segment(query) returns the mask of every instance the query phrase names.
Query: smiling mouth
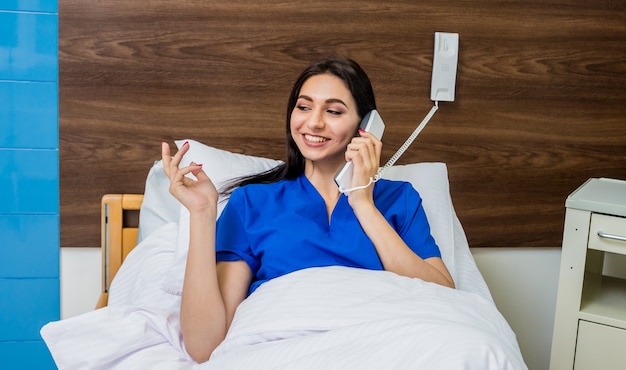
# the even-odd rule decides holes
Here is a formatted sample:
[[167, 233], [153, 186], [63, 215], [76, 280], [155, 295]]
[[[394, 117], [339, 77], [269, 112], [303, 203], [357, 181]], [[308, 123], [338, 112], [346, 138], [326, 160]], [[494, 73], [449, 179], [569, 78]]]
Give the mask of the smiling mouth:
[[321, 143], [327, 141], [328, 141], [328, 139], [323, 137], [310, 135], [309, 134], [305, 134], [304, 137], [306, 141], [313, 143]]

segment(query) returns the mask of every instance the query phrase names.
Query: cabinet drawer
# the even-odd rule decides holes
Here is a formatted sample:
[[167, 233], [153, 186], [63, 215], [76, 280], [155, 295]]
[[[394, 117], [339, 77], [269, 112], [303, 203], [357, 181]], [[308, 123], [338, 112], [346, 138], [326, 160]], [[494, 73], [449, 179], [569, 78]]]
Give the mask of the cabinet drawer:
[[593, 213], [591, 217], [591, 221], [589, 239], [589, 248], [599, 250], [620, 254], [626, 254], [626, 218]]
[[624, 364], [626, 364], [626, 351], [623, 350], [626, 346], [626, 330], [615, 328], [613, 327], [580, 320], [579, 324], [576, 347], [574, 366], [574, 370], [594, 370], [601, 369], [605, 370], [620, 369], [624, 369]]

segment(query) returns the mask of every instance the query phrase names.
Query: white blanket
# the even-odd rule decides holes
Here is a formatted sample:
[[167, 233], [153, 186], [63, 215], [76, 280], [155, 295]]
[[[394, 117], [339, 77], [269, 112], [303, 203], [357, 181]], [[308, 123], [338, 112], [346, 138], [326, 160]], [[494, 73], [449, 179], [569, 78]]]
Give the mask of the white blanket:
[[382, 271], [373, 271], [340, 267], [327, 267], [302, 270], [265, 284], [238, 308], [236, 319], [226, 339], [216, 350], [204, 369], [273, 369], [277, 368], [296, 369], [525, 369], [513, 332], [492, 303], [477, 295], [460, 291]]
[[340, 267], [324, 267], [298, 271], [266, 283], [240, 305], [227, 337], [205, 364], [194, 364], [185, 354], [180, 336], [177, 307], [180, 297], [164, 293], [160, 308], [150, 309], [123, 305], [112, 306], [48, 325], [41, 331], [60, 369], [374, 369], [526, 369], [513, 332], [492, 302], [476, 294], [447, 288], [383, 271], [373, 271]]

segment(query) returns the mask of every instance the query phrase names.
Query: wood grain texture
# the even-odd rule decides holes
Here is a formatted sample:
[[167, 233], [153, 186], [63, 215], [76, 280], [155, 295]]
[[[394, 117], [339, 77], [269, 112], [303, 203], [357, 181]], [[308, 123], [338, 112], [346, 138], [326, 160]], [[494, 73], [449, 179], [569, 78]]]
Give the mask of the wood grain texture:
[[248, 154], [283, 159], [285, 103], [295, 77], [311, 61], [332, 54], [346, 55], [358, 61], [369, 74], [375, 88], [379, 109], [387, 125], [383, 162], [405, 141], [433, 103], [429, 100], [434, 31], [457, 32], [461, 35], [456, 102], [442, 103], [435, 117], [399, 162], [440, 161], [448, 165], [453, 202], [472, 247], [552, 247], [561, 245], [565, 197], [589, 177], [626, 178], [626, 9], [622, 1], [388, 1], [323, 1], [308, 3], [281, 1], [132, 0], [121, 2], [87, 0], [59, 0], [59, 26], [61, 246], [99, 246], [99, 204], [103, 193], [142, 192], [148, 169], [159, 156], [159, 142], [191, 137], [222, 149]]

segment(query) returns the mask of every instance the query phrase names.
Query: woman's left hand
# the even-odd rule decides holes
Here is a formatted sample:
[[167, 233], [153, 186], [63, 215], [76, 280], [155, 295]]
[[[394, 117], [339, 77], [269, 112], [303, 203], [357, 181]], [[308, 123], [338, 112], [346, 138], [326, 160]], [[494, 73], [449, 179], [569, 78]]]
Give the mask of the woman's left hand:
[[[367, 184], [375, 178], [379, 168], [382, 149], [382, 142], [369, 132], [359, 130], [359, 136], [352, 139], [352, 141], [348, 144], [345, 156], [346, 161], [352, 161], [353, 165], [353, 174], [351, 183], [351, 187], [363, 186]], [[348, 197], [349, 203], [353, 209], [358, 206], [364, 204], [368, 204], [373, 205], [373, 190], [374, 184], [372, 183], [366, 188], [352, 191], [348, 193]]]

